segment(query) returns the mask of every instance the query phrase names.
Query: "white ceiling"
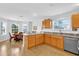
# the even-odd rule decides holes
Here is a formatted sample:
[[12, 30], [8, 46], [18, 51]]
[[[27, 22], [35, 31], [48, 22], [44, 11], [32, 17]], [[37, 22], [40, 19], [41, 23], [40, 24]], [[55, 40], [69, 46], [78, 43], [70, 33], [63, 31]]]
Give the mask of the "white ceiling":
[[44, 16], [53, 16], [59, 14], [68, 12], [72, 10], [76, 7], [75, 4], [61, 3], [0, 3], [0, 17], [8, 18], [9, 19], [14, 19], [12, 20], [16, 19], [15, 20], [19, 19], [23, 20], [24, 19], [35, 17], [37, 17], [41, 16], [39, 17]]

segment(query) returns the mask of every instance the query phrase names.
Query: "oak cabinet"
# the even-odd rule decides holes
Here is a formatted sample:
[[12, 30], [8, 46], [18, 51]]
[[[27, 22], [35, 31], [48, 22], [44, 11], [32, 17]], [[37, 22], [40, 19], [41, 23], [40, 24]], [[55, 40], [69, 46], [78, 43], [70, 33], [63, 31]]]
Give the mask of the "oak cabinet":
[[77, 14], [73, 14], [72, 17], [72, 28], [79, 28], [79, 13]]
[[57, 48], [62, 49], [64, 49], [64, 38], [61, 36], [57, 38]]
[[55, 35], [54, 37], [52, 34], [51, 39], [51, 45], [55, 47], [56, 47], [57, 43], [57, 39]]
[[34, 47], [35, 45], [35, 35], [31, 35], [27, 36], [28, 38], [28, 48]]
[[42, 34], [37, 34], [36, 37], [36, 45], [39, 45], [44, 43], [44, 35]]
[[34, 34], [36, 35], [31, 35], [27, 36], [28, 40], [28, 48], [35, 47], [39, 45], [45, 43], [43, 44], [47, 44], [54, 47], [64, 50], [64, 37], [59, 35], [55, 35], [47, 34]]
[[42, 20], [42, 28], [45, 28], [46, 24], [45, 25], [46, 21], [45, 19], [43, 22]]
[[49, 19], [45, 20], [45, 28], [51, 28], [51, 21], [52, 20]]
[[28, 35], [27, 37], [28, 39], [27, 38], [28, 42], [28, 48], [31, 48], [44, 43], [44, 34], [37, 34], [33, 35]]
[[45, 43], [50, 45], [51, 43], [51, 35], [47, 34], [45, 34]]
[[[52, 35], [51, 38], [51, 45], [54, 46], [54, 39]], [[56, 43], [55, 42], [55, 44], [56, 44]]]
[[51, 35], [51, 45], [57, 48], [64, 50], [64, 37], [63, 36], [55, 35]]
[[47, 28], [48, 29], [52, 28], [52, 20], [50, 19], [46, 19], [42, 21], [42, 28]]

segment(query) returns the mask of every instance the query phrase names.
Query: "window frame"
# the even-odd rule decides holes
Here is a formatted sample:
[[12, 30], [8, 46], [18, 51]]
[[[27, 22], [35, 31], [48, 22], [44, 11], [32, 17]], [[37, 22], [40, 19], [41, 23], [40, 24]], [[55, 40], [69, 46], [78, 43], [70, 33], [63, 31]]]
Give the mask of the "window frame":
[[1, 35], [5, 35], [6, 33], [7, 27], [6, 29], [7, 25], [7, 22], [3, 21], [0, 22], [1, 23], [0, 27], [1, 25]]
[[[19, 31], [19, 27], [18, 24], [12, 23], [14, 24], [11, 24], [11, 33], [18, 32]], [[12, 26], [15, 25], [17, 27], [13, 28]], [[16, 30], [17, 30], [17, 31], [16, 32]]]

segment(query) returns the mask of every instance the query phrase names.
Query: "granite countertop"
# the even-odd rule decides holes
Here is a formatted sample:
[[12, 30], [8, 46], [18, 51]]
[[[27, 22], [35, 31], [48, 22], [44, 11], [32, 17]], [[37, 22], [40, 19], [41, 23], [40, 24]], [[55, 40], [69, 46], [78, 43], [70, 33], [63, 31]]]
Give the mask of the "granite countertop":
[[79, 40], [79, 36], [75, 36], [67, 35], [62, 35], [65, 37], [74, 38], [78, 38]]
[[79, 34], [71, 33], [64, 33], [52, 32], [44, 32], [47, 34], [51, 34], [58, 35], [71, 38], [78, 38], [79, 40]]
[[41, 34], [45, 34], [43, 33], [29, 33], [27, 34], [23, 34], [26, 35], [30, 35]]
[[38, 33], [33, 33], [23, 34], [25, 35], [29, 35], [42, 34], [47, 34], [54, 35], [67, 37], [72, 38], [78, 38], [79, 40], [79, 34], [77, 33], [64, 33], [52, 32], [42, 32]]

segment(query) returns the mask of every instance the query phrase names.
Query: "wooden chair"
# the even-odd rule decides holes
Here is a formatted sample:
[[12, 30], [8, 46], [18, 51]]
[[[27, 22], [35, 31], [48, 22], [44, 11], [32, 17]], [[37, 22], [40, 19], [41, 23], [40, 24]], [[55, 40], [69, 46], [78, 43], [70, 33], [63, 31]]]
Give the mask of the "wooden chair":
[[10, 43], [13, 37], [14, 39], [13, 35], [12, 37], [10, 31], [9, 33], [10, 39], [9, 37]]
[[14, 40], [16, 41], [20, 41], [21, 40], [22, 42], [23, 38], [23, 33], [21, 32], [17, 35], [15, 35]]

